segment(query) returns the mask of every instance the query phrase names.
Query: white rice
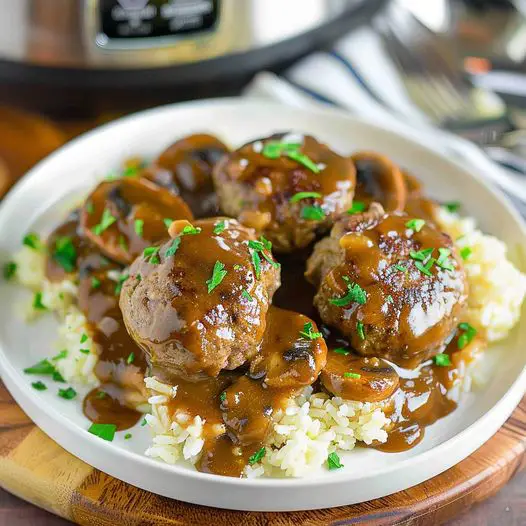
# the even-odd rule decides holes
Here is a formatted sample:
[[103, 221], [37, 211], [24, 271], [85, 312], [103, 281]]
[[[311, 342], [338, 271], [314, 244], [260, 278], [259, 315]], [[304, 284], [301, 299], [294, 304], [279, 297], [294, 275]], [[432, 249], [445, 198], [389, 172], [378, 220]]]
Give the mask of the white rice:
[[466, 316], [466, 320], [485, 336], [489, 342], [504, 339], [519, 319], [523, 300], [526, 293], [526, 275], [520, 272], [507, 257], [507, 247], [503, 242], [492, 236], [484, 234], [476, 228], [475, 219], [468, 217], [463, 218], [440, 207], [438, 219], [440, 225], [452, 238], [459, 249], [469, 247], [471, 254], [464, 262], [469, 285], [468, 308]]

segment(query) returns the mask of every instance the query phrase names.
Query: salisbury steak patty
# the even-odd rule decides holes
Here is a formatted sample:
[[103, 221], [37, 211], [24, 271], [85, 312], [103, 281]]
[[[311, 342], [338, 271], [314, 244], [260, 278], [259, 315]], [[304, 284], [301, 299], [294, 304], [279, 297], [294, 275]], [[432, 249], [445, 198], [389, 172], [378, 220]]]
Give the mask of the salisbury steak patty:
[[337, 154], [311, 136], [290, 133], [276, 135], [249, 143], [223, 158], [214, 168], [213, 177], [222, 210], [229, 215], [236, 217], [244, 224], [254, 228], [272, 241], [277, 251], [288, 252], [308, 245], [318, 233], [328, 230], [336, 216], [350, 207], [352, 203], [356, 179], [355, 168], [352, 161]]
[[350, 339], [352, 346], [362, 355], [383, 357], [403, 366], [414, 367], [424, 360], [442, 351], [456, 328], [467, 298], [467, 284], [464, 269], [449, 237], [437, 229], [432, 223], [400, 213], [386, 214], [379, 205], [373, 204], [367, 213], [346, 217], [335, 225], [328, 240], [322, 240], [316, 247], [307, 267], [307, 277], [320, 287], [313, 301], [325, 323], [337, 328]]
[[266, 322], [266, 314], [273, 295], [280, 284], [280, 266], [273, 260], [268, 240], [257, 241], [253, 230], [243, 227], [235, 220], [224, 218], [211, 218], [197, 221], [192, 225], [186, 221], [175, 221], [169, 229], [172, 239], [159, 247], [151, 247], [130, 266], [128, 280], [124, 283], [120, 299], [120, 306], [128, 332], [146, 354], [154, 374], [164, 377], [177, 376], [189, 377], [203, 375], [215, 376], [223, 369], [235, 369], [255, 355], [262, 340]]

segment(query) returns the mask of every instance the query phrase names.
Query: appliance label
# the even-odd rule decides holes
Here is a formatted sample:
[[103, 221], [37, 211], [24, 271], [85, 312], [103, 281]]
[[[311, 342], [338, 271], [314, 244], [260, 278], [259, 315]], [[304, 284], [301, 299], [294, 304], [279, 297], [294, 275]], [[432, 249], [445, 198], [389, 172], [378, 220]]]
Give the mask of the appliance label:
[[101, 32], [110, 39], [147, 38], [191, 34], [212, 29], [218, 20], [220, 0], [99, 0], [99, 11]]

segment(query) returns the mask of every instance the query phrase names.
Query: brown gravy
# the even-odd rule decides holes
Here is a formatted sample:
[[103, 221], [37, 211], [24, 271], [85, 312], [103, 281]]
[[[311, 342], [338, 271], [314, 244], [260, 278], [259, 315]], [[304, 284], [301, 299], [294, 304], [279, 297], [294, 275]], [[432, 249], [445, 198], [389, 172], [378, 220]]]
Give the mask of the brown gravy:
[[[126, 331], [118, 304], [119, 282], [108, 277], [108, 270], [125, 278], [122, 266], [107, 259], [96, 246], [80, 234], [78, 213], [74, 213], [52, 233], [48, 241], [50, 255], [47, 265], [47, 277], [53, 281], [59, 281], [69, 274], [53, 257], [53, 251], [58, 239], [69, 237], [76, 251], [75, 270], [78, 274], [79, 290], [78, 305], [89, 321], [90, 334], [97, 346], [99, 358], [95, 373], [102, 385], [85, 396], [83, 405], [84, 413], [92, 422], [116, 424], [119, 431], [135, 425], [142, 415], [131, 407], [148, 397], [143, 381], [147, 371], [147, 364], [143, 353]], [[177, 393], [168, 406], [172, 419], [186, 421], [198, 415], [204, 419], [204, 449], [196, 468], [200, 471], [238, 477], [252, 457], [262, 448], [273, 417], [284, 405], [297, 388], [280, 385], [270, 387], [262, 380], [261, 369], [242, 368], [197, 381], [177, 378]], [[464, 366], [474, 358], [482, 343], [476, 340], [459, 352], [456, 336], [445, 351], [451, 359], [451, 365], [443, 367], [436, 365], [430, 360], [421, 366], [417, 377], [401, 377], [396, 391], [390, 398], [390, 417], [392, 424], [387, 443], [372, 445], [382, 451], [395, 452], [407, 450], [422, 441], [425, 427], [455, 410], [457, 404], [445, 395], [453, 384], [462, 361]], [[324, 367], [327, 353], [333, 353], [335, 348], [347, 348], [358, 369], [367, 366], [366, 359], [353, 354], [349, 342], [336, 331], [321, 324], [313, 302], [315, 290], [303, 277], [305, 262], [311, 250], [305, 250], [280, 257], [282, 285], [277, 291], [267, 321], [268, 336], [260, 353], [274, 353], [281, 359], [298, 338], [298, 313], [308, 316], [317, 323], [324, 336], [323, 348], [311, 349], [309, 368]], [[407, 206], [416, 217], [432, 218], [435, 204], [423, 196], [417, 180], [404, 173], [408, 183]], [[211, 188], [205, 180], [199, 183], [200, 198], [216, 203]], [[168, 158], [161, 157], [148, 177], [156, 181], [155, 170], [168, 169]], [[380, 190], [359, 185], [360, 198], [367, 202], [372, 199], [368, 192], [376, 193]], [[201, 218], [204, 214], [196, 200], [189, 200], [194, 215]], [[207, 139], [203, 142], [211, 143], [217, 151], [223, 151], [223, 146]], [[200, 156], [200, 170], [205, 171], [207, 159], [203, 160]], [[171, 165], [183, 162], [175, 155]], [[324, 389], [319, 381], [314, 384], [317, 390]], [[207, 210], [217, 211], [213, 203]], [[279, 309], [287, 309], [293, 313], [284, 312]], [[209, 196], [203, 195], [204, 188]]]

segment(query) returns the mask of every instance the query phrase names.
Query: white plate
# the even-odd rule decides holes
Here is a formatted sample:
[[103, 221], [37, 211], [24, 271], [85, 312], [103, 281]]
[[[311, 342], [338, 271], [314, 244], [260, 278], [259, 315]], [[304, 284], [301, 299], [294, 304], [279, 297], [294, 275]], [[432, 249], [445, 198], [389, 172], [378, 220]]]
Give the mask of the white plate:
[[[526, 354], [520, 344], [526, 342], [526, 323], [516, 328], [507, 340], [489, 351], [488, 358], [494, 365], [489, 381], [481, 391], [468, 396], [456, 411], [428, 429], [422, 443], [410, 451], [398, 454], [388, 454], [360, 448], [343, 457], [344, 469], [336, 473], [324, 470], [306, 479], [236, 479], [200, 473], [185, 466], [171, 466], [141, 455], [148, 442], [148, 430], [139, 426], [132, 430], [133, 440], [123, 441], [122, 435], [110, 444], [86, 432], [89, 423], [82, 414], [80, 403], [59, 398], [54, 387], [45, 392], [37, 392], [29, 385], [34, 379], [23, 374], [22, 369], [51, 354], [56, 324], [50, 318], [31, 326], [25, 325], [18, 316], [16, 307], [26, 292], [4, 282], [0, 286], [0, 369], [4, 381], [15, 399], [40, 428], [68, 451], [102, 471], [144, 489], [169, 497], [204, 505], [244, 510], [280, 511], [329, 507], [355, 503], [384, 496], [422, 482], [449, 468], [470, 454], [493, 435], [504, 422], [524, 394], [526, 386]], [[47, 233], [74, 201], [129, 155], [155, 156], [175, 139], [193, 132], [206, 131], [217, 134], [233, 145], [277, 131], [292, 129], [308, 131], [344, 154], [359, 149], [375, 150], [391, 157], [423, 180], [430, 194], [439, 199], [460, 200], [464, 203], [464, 212], [477, 218], [482, 228], [505, 241], [522, 270], [526, 269], [523, 250], [526, 245], [526, 233], [521, 219], [498, 192], [453, 162], [432, 151], [433, 145], [424, 146], [404, 127], [387, 129], [329, 110], [299, 110], [265, 102], [229, 99], [168, 106], [133, 115], [100, 128], [73, 141], [36, 166], [10, 193], [0, 207], [0, 252], [3, 263], [19, 246], [24, 233], [32, 228]]]

